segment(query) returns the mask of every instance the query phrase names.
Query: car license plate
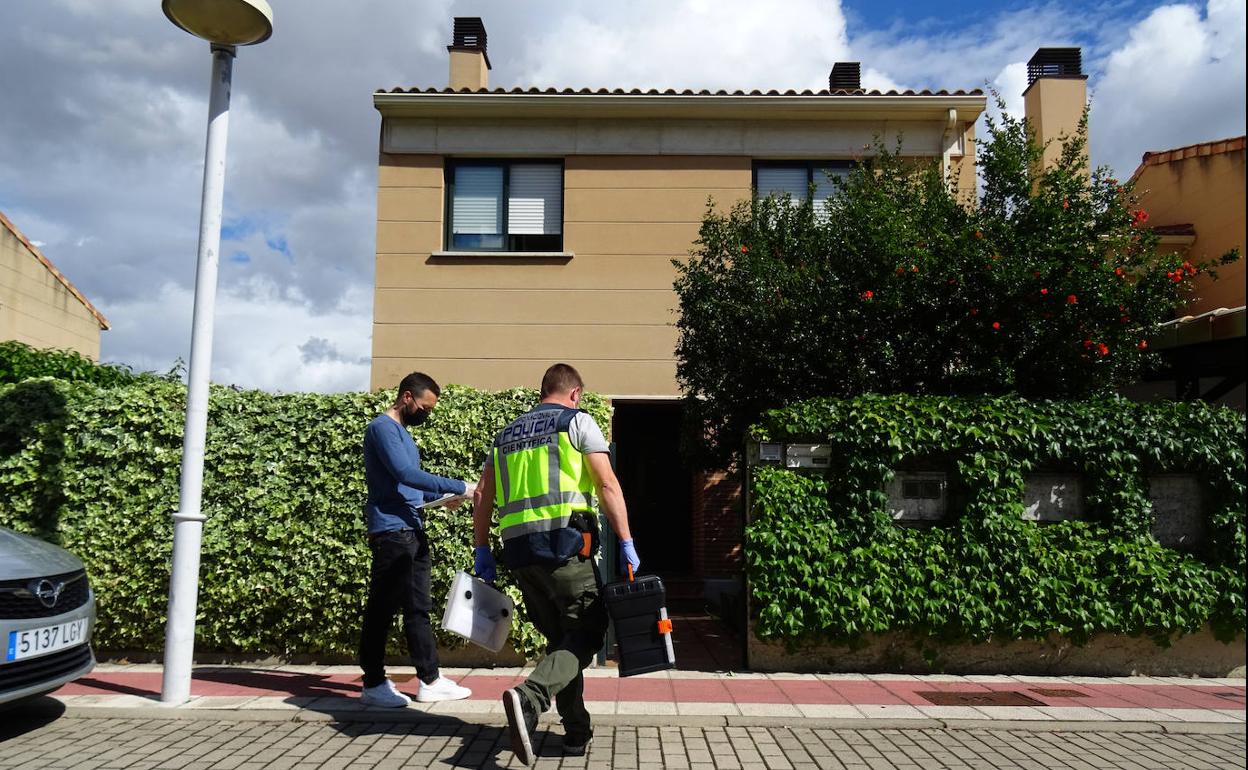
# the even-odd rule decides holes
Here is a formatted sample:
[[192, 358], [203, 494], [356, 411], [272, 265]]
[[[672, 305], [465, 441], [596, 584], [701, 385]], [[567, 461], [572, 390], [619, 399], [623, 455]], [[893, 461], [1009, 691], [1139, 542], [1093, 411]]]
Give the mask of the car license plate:
[[55, 625], [10, 632], [8, 641], [6, 661], [13, 661], [53, 652], [82, 643], [85, 635], [87, 620], [84, 618]]

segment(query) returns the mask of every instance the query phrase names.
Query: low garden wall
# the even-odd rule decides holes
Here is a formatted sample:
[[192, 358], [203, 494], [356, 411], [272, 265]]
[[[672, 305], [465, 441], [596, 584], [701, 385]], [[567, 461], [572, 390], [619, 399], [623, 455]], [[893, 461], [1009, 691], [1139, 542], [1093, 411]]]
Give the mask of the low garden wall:
[[750, 666], [762, 670], [873, 670], [1129, 674], [1133, 672], [1226, 675], [1244, 667], [1245, 511], [1244, 416], [1199, 402], [1140, 404], [1117, 398], [1075, 402], [1026, 401], [1018, 398], [863, 397], [849, 400], [817, 400], [770, 412], [751, 431], [769, 450], [752, 455], [746, 547], [750, 593]]

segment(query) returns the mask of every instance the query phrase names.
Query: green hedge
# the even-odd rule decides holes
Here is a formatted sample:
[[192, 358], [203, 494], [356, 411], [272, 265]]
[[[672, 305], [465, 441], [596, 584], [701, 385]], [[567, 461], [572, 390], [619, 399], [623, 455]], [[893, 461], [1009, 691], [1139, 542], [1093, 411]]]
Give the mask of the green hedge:
[[[354, 654], [366, 590], [369, 558], [361, 509], [365, 496], [360, 445], [366, 423], [391, 403], [395, 392], [280, 395], [215, 387], [211, 390], [203, 506], [205, 512], [197, 636], [199, 650], [275, 654]], [[84, 382], [35, 379], [0, 387], [0, 524], [53, 540], [77, 553], [86, 563], [98, 597], [97, 645], [107, 650], [162, 650], [172, 540], [171, 514], [176, 510], [186, 390], [177, 383], [153, 381], [107, 389]], [[476, 478], [495, 432], [538, 401], [535, 390], [517, 389], [494, 393], [450, 385], [427, 424], [416, 432], [424, 466], [432, 472], [459, 478]], [[456, 570], [472, 568], [470, 505], [453, 512], [438, 508], [426, 517], [432, 547], [435, 614]], [[512, 643], [523, 653], [536, 653], [539, 637], [523, 616], [513, 627]], [[582, 403], [606, 431], [609, 413], [605, 399], [588, 394]], [[516, 600], [520, 593], [500, 569], [500, 582]], [[463, 642], [439, 631], [439, 643], [452, 648]]]
[[89, 382], [103, 386], [117, 386], [158, 379], [173, 381], [179, 379], [179, 366], [163, 376], [148, 372], [135, 372], [128, 367], [115, 364], [99, 364], [74, 350], [40, 349], [15, 340], [0, 341], [0, 384], [21, 382], [26, 379], [41, 377], [53, 377], [58, 379]]
[[[863, 397], [847, 400], [815, 400], [767, 413], [751, 432], [756, 440], [830, 443], [834, 467], [808, 475], [774, 467], [753, 467], [746, 553], [758, 636], [771, 640], [857, 642], [864, 634], [907, 630], [944, 639], [1041, 638], [1056, 632], [1080, 643], [1098, 631], [1150, 636], [1159, 643], [1211, 623], [1217, 637], [1227, 640], [1245, 629], [1245, 426], [1243, 414], [1197, 402], [1141, 404], [1118, 398], [1084, 402], [1028, 401], [1016, 398]], [[1161, 546], [1152, 535], [1148, 477], [1159, 472], [1194, 473], [1202, 483], [1209, 539], [1198, 552], [1185, 553]], [[885, 485], [896, 469], [918, 462], [934, 463], [951, 473], [950, 518], [927, 530], [896, 525], [887, 514]], [[1033, 469], [1059, 469], [1083, 475], [1085, 520], [1040, 525], [1021, 519], [1023, 475]]]

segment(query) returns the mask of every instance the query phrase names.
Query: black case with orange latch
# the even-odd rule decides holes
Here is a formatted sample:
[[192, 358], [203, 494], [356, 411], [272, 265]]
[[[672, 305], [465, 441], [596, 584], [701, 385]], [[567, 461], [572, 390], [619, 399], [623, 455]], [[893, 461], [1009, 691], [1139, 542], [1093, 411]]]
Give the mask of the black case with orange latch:
[[614, 626], [617, 650], [618, 676], [623, 677], [675, 668], [675, 660], [671, 622], [666, 611], [665, 588], [661, 578], [655, 575], [648, 575], [629, 580], [622, 580], [605, 585], [602, 592], [606, 608]]

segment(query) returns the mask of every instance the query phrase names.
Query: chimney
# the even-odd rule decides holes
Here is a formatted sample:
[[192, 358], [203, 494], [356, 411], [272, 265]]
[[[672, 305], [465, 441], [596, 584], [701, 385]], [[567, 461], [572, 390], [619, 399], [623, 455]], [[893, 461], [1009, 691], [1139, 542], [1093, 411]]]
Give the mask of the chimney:
[[861, 90], [861, 75], [859, 62], [835, 62], [829, 77], [829, 90], [833, 92], [840, 91], [856, 91]]
[[1024, 95], [1025, 115], [1040, 145], [1048, 144], [1042, 156], [1042, 167], [1050, 167], [1061, 154], [1062, 146], [1058, 139], [1063, 135], [1074, 136], [1087, 103], [1087, 77], [1081, 70], [1081, 48], [1039, 48], [1028, 62], [1028, 85]]
[[487, 53], [487, 35], [482, 19], [478, 17], [455, 17], [453, 28], [453, 43], [447, 47], [449, 54], [449, 85], [451, 89], [483, 90], [488, 88], [488, 72], [491, 68]]

